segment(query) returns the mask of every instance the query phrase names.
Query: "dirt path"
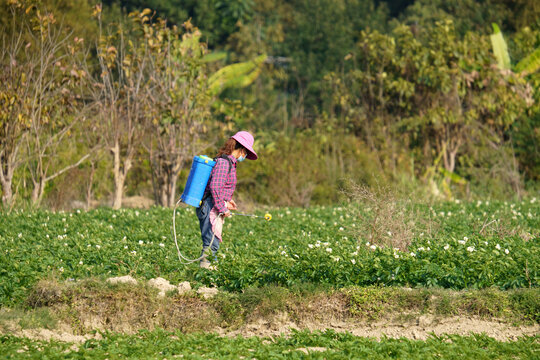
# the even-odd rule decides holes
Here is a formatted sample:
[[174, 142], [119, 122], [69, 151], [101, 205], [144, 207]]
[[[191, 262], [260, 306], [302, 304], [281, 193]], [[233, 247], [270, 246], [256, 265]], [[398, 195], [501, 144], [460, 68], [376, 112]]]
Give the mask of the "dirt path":
[[509, 341], [525, 335], [532, 336], [540, 334], [540, 325], [520, 326], [513, 326], [504, 322], [461, 317], [439, 318], [428, 316], [422, 316], [413, 322], [405, 323], [382, 322], [370, 323], [355, 323], [348, 321], [333, 321], [326, 324], [314, 322], [304, 324], [300, 327], [292, 322], [284, 324], [270, 322], [261, 320], [257, 323], [247, 325], [237, 330], [219, 329], [218, 334], [225, 336], [235, 336], [240, 335], [245, 337], [254, 336], [277, 336], [283, 333], [288, 334], [293, 329], [321, 330], [332, 329], [339, 332], [349, 332], [355, 336], [380, 338], [384, 336], [392, 338], [398, 338], [403, 337], [411, 339], [424, 340], [432, 334], [439, 335], [446, 334], [469, 335], [473, 333], [483, 333], [499, 341]]

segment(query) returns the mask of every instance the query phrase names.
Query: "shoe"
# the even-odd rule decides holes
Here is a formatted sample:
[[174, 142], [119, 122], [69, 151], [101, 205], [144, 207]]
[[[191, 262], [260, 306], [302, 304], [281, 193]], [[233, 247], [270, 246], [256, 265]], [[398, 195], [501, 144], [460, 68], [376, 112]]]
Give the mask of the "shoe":
[[216, 270], [216, 267], [209, 262], [208, 260], [204, 259], [202, 260], [201, 260], [199, 264], [200, 268], [203, 268], [209, 270]]

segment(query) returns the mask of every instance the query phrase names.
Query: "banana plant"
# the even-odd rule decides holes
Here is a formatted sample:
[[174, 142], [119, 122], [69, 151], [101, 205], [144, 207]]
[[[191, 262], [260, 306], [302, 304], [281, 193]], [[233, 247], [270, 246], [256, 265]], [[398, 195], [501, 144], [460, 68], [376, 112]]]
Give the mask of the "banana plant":
[[537, 48], [531, 53], [521, 60], [514, 66], [512, 66], [506, 42], [500, 29], [497, 24], [492, 23], [494, 33], [490, 36], [492, 44], [493, 51], [501, 70], [512, 70], [523, 76], [534, 73], [540, 69], [540, 47]]

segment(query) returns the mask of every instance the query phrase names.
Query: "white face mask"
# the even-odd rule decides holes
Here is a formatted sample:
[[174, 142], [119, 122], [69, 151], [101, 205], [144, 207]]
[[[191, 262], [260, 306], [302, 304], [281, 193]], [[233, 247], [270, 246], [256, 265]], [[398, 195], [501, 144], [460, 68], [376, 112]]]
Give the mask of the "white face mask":
[[239, 162], [241, 162], [245, 160], [246, 156], [244, 155], [243, 155], [236, 160]]

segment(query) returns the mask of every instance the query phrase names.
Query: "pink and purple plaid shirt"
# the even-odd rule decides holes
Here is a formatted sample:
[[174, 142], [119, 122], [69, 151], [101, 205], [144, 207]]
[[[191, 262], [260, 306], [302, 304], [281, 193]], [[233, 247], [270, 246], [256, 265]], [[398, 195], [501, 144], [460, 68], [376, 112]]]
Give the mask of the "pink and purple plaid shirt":
[[231, 200], [236, 187], [237, 179], [236, 171], [237, 160], [233, 155], [228, 155], [229, 159], [231, 160], [232, 164], [224, 158], [220, 158], [216, 159], [216, 165], [212, 168], [211, 176], [205, 191], [205, 196], [210, 192], [214, 200], [214, 206], [219, 213], [224, 213], [228, 211], [224, 203]]

